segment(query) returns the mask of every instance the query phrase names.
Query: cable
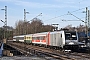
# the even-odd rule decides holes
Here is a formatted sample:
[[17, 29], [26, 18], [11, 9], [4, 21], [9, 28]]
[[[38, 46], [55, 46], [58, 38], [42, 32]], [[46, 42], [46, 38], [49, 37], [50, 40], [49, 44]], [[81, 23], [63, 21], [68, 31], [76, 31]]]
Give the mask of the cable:
[[[63, 15], [62, 15], [49, 19], [45, 21], [47, 21], [60, 17], [67, 15], [68, 15], [68, 13]], [[83, 8], [70, 12], [73, 13], [80, 10], [85, 9]]]
[[[65, 14], [52, 18], [44, 21], [47, 21], [58, 18], [69, 14], [67, 13], [68, 14]], [[72, 13], [79, 11], [86, 8], [86, 7], [82, 8], [71, 12]], [[90, 7], [90, 6], [86, 6], [89, 7]]]
[[65, 14], [60, 16], [59, 16], [46, 20], [47, 21], [60, 17], [67, 15], [69, 14]]

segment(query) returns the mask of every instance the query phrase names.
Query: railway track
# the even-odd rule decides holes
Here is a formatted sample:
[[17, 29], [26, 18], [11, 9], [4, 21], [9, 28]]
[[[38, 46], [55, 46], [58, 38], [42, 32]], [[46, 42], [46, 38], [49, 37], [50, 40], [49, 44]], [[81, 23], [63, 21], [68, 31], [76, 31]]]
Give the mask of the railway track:
[[43, 56], [44, 57], [46, 55], [57, 59], [66, 60], [84, 60], [82, 59], [86, 60], [90, 60], [90, 54], [80, 53], [75, 53], [77, 52], [73, 53], [65, 53], [58, 50], [55, 50], [47, 48], [37, 46], [27, 45], [23, 43], [15, 43], [9, 42], [7, 45], [11, 46], [16, 49], [22, 53], [27, 55], [28, 56], [33, 55], [31, 54], [35, 54], [39, 56]]
[[89, 58], [90, 60], [90, 54], [83, 53], [79, 53], [75, 52], [76, 53], [70, 53], [70, 55], [80, 56], [84, 58]]

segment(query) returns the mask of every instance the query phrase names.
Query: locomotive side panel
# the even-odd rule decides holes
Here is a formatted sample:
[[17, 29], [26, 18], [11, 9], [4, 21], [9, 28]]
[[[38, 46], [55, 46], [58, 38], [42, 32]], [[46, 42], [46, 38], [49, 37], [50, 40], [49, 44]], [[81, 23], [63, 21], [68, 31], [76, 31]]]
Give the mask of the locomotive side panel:
[[62, 40], [61, 35], [62, 34], [58, 33], [56, 35], [56, 46], [58, 46], [62, 47]]
[[55, 33], [55, 45], [54, 46], [62, 47], [63, 49], [64, 43], [64, 36], [62, 31], [59, 31]]
[[54, 34], [50, 34], [50, 44], [48, 45], [53, 46], [55, 45], [55, 38]]
[[59, 31], [60, 32], [54, 32], [50, 33], [50, 46], [63, 47], [64, 43], [63, 45], [64, 41], [64, 37], [63, 33]]
[[54, 33], [53, 36], [53, 46], [56, 46], [56, 42], [57, 38], [56, 37], [56, 33]]

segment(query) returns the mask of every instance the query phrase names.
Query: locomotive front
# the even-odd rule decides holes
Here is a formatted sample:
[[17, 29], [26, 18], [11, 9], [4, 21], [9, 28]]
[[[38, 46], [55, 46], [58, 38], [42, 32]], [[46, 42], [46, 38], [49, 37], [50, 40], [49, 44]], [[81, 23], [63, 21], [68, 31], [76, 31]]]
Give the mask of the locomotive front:
[[66, 49], [70, 49], [70, 50], [74, 49], [75, 51], [76, 47], [77, 49], [79, 45], [78, 42], [78, 35], [76, 31], [71, 32], [73, 31], [71, 31], [67, 31], [69, 32], [65, 32], [65, 44], [64, 48]]

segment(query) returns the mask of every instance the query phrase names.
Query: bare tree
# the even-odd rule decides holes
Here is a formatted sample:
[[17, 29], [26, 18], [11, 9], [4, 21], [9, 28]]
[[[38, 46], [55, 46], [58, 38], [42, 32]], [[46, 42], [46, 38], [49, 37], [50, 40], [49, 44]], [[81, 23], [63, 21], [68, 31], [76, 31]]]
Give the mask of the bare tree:
[[31, 29], [33, 33], [37, 33], [42, 31], [42, 26], [43, 24], [41, 20], [36, 18], [32, 20], [31, 25]]
[[34, 18], [31, 22], [25, 21], [25, 22], [22, 20], [17, 21], [15, 24], [14, 35], [22, 35], [26, 33], [26, 34], [30, 34], [42, 32], [53, 31], [53, 29], [54, 27], [50, 25], [44, 25], [42, 21], [40, 19], [36, 18]]
[[77, 26], [77, 31], [80, 32], [85, 32], [85, 26], [80, 24], [81, 25]]
[[16, 22], [15, 25], [15, 35], [19, 35], [24, 34], [24, 21], [22, 20], [20, 20]]

